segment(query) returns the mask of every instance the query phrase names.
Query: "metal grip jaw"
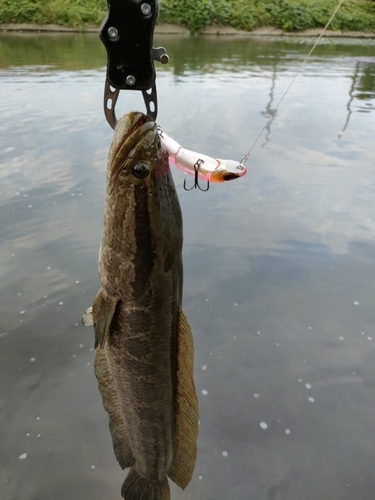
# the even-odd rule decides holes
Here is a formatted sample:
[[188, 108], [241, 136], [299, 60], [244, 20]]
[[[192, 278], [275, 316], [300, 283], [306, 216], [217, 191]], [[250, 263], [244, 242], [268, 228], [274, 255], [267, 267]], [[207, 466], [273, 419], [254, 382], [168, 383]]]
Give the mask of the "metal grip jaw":
[[158, 13], [158, 0], [107, 0], [108, 8], [107, 15], [99, 31], [100, 38], [106, 48], [108, 57], [107, 76], [104, 99], [104, 109], [107, 120], [114, 129], [116, 123], [115, 106], [118, 95], [120, 89], [135, 90], [142, 91], [148, 113], [155, 121], [157, 114], [157, 101], [155, 81], [156, 75], [153, 61], [157, 60], [165, 64], [169, 59], [165, 49], [161, 47], [156, 49], [152, 48], [154, 29]]

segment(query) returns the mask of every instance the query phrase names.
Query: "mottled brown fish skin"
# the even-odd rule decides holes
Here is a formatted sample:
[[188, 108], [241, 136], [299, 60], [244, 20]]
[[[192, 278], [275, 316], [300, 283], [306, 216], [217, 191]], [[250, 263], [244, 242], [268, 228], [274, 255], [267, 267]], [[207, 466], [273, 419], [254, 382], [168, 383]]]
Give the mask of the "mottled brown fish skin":
[[[108, 160], [106, 201], [99, 262], [99, 275], [102, 287], [95, 299], [92, 310], [97, 349], [96, 372], [105, 408], [108, 412], [115, 453], [122, 468], [133, 466], [123, 486], [122, 495], [127, 500], [166, 500], [170, 498], [167, 476], [172, 469], [170, 476], [183, 488], [189, 482], [194, 466], [196, 453], [195, 444], [198, 410], [192, 375], [188, 375], [188, 407], [196, 407], [195, 413], [180, 421], [178, 415], [185, 404], [178, 401], [178, 373], [180, 369], [179, 336], [185, 332], [191, 335], [190, 327], [181, 322], [182, 278], [182, 219], [180, 207], [168, 163], [168, 156], [161, 145], [156, 125], [140, 113], [132, 113], [122, 118], [117, 124]], [[181, 480], [176, 456], [178, 447], [189, 450], [187, 472], [181, 472]], [[178, 445], [180, 439], [176, 434], [179, 421], [187, 423], [191, 443]], [[118, 399], [112, 404], [115, 393]]]

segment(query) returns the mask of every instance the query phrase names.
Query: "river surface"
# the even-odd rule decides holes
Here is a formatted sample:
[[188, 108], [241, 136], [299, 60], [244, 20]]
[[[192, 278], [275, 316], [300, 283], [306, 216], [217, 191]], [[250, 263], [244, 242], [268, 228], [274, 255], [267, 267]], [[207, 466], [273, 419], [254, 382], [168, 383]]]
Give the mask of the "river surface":
[[[210, 188], [209, 192], [183, 191], [183, 173], [173, 171], [184, 216], [184, 307], [195, 337], [195, 379], [200, 407], [198, 458], [193, 479], [184, 493], [172, 484], [172, 500], [370, 500], [375, 490], [375, 211], [375, 42], [324, 40], [307, 63], [276, 112], [275, 108], [313, 43], [313, 39], [168, 37], [158, 37], [155, 44], [166, 45], [172, 61], [165, 67], [157, 66], [160, 127], [186, 147], [209, 155], [240, 160], [253, 143], [267, 120], [272, 119], [250, 155], [246, 177]], [[101, 109], [107, 57], [97, 35], [1, 34], [0, 45], [0, 500], [86, 500], [119, 499], [124, 475], [116, 461], [94, 373], [93, 329], [81, 326], [81, 314], [90, 306], [98, 289], [97, 262], [103, 212], [106, 159], [112, 136]], [[139, 92], [121, 92], [117, 114], [145, 109]]]

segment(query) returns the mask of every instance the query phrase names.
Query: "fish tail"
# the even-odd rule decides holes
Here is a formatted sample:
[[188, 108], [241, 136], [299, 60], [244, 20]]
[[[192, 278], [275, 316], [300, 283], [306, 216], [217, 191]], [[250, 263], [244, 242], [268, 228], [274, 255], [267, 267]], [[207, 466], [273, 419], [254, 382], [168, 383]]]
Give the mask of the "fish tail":
[[132, 467], [123, 484], [121, 492], [122, 496], [125, 500], [170, 500], [170, 490], [167, 477], [160, 482], [151, 482], [138, 474], [134, 467]]

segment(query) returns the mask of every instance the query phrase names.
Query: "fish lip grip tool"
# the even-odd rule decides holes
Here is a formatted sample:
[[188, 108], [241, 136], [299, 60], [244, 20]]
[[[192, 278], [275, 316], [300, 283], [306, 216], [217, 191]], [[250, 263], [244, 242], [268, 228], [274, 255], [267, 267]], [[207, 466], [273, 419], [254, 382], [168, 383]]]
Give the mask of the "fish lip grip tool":
[[104, 113], [109, 124], [113, 129], [117, 122], [115, 107], [120, 90], [138, 90], [142, 92], [148, 115], [155, 121], [158, 113], [156, 85], [156, 76], [154, 61], [158, 61], [165, 64], [170, 60], [164, 47], [152, 48], [154, 29], [159, 9], [158, 0], [107, 0], [108, 8], [107, 15], [99, 31], [100, 38], [106, 49], [108, 58], [107, 71], [104, 94]]

